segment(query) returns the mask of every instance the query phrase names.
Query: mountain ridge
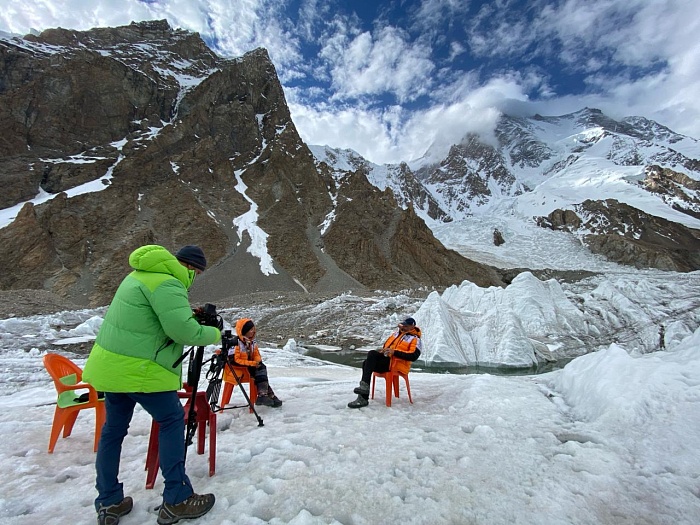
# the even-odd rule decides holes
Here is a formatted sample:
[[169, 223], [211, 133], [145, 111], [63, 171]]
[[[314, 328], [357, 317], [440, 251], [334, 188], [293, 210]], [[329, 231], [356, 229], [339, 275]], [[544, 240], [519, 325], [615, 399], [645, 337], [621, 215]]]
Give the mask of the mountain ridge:
[[[638, 267], [680, 271], [699, 270], [700, 208], [700, 143], [643, 117], [627, 117], [618, 121], [591, 107], [570, 114], [550, 117], [536, 115], [530, 118], [502, 115], [495, 131], [498, 147], [474, 134], [467, 134], [461, 143], [453, 145], [445, 157], [439, 160], [435, 152], [427, 151], [422, 161], [380, 166], [364, 161], [369, 180], [381, 188], [390, 187], [402, 204], [413, 203], [418, 214], [430, 225], [499, 213], [506, 213], [543, 226], [568, 232], [579, 237], [591, 250], [613, 261]], [[332, 163], [334, 157], [352, 155], [358, 164], [362, 158], [355, 152], [327, 151], [314, 146], [312, 152]], [[417, 192], [408, 181], [416, 181], [420, 188]]]
[[4, 66], [0, 75], [0, 205], [5, 227], [0, 230], [0, 240], [6, 247], [0, 258], [7, 271], [0, 279], [2, 290], [29, 288], [48, 290], [77, 304], [105, 305], [128, 270], [128, 253], [141, 244], [158, 243], [174, 250], [185, 244], [201, 244], [212, 267], [193, 287], [194, 298], [209, 293], [214, 297], [270, 290], [329, 291], [374, 288], [444, 287], [468, 278], [482, 286], [503, 285], [502, 276], [492, 268], [468, 260], [441, 245], [410, 207], [399, 208], [392, 194], [375, 189], [360, 171], [337, 181], [325, 165], [318, 165], [296, 131], [274, 66], [263, 48], [234, 59], [219, 59], [196, 34], [172, 29], [164, 20], [82, 32], [57, 29], [21, 38], [0, 38], [0, 57]]

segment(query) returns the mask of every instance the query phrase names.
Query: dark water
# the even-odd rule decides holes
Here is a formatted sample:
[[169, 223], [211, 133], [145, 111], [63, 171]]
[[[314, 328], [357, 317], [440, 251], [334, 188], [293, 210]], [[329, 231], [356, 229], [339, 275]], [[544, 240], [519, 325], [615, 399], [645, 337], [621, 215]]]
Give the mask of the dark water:
[[[511, 376], [541, 374], [562, 368], [572, 359], [567, 359], [549, 363], [542, 363], [537, 366], [526, 368], [498, 367], [486, 367], [442, 364], [428, 366], [420, 360], [416, 361], [411, 368], [411, 372], [417, 372], [443, 374], [485, 374]], [[306, 355], [329, 362], [361, 368], [367, 352], [360, 352], [353, 350], [341, 350], [329, 351], [306, 345], [307, 350]]]

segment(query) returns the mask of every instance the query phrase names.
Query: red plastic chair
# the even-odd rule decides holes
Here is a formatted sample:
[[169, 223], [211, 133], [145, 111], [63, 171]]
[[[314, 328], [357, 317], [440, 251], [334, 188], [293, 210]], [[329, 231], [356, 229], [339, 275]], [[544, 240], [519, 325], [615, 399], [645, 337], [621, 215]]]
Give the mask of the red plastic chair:
[[[220, 406], [225, 407], [230, 401], [234, 387], [239, 386], [230, 370], [228, 365], [225, 366], [223, 377], [223, 388], [221, 398]], [[254, 404], [257, 398], [257, 388], [255, 384], [254, 377], [251, 376], [247, 367], [243, 366], [232, 366], [242, 385], [247, 380], [249, 387], [249, 397], [252, 404]], [[249, 412], [252, 413], [253, 409], [249, 407]]]
[[[195, 396], [195, 406], [197, 426], [197, 454], [204, 455], [206, 428], [209, 427], [209, 451], [208, 464], [210, 477], [215, 474], [216, 462], [216, 432], [217, 420], [216, 413], [211, 410], [204, 391], [198, 391]], [[152, 419], [145, 469], [147, 472], [145, 488], [153, 490], [159, 468], [159, 442], [158, 438], [159, 424]], [[178, 391], [178, 398], [187, 400], [184, 407], [185, 420], [187, 420], [192, 393], [192, 389], [187, 385], [183, 384], [184, 391]]]
[[[105, 409], [103, 399], [99, 398], [97, 392], [90, 384], [82, 382], [82, 370], [77, 365], [67, 358], [58, 354], [48, 353], [43, 357], [43, 363], [47, 371], [53, 380], [58, 396], [53, 421], [48, 450], [52, 454], [59, 435], [63, 430], [63, 438], [69, 437], [80, 410], [95, 408], [95, 428], [94, 451], [97, 451], [101, 431], [105, 421]], [[84, 402], [77, 401], [78, 393], [75, 391], [88, 389], [88, 400]]]
[[407, 373], [396, 370], [396, 359], [392, 357], [391, 359], [389, 371], [381, 373], [379, 372], [373, 372], [372, 379], [372, 383], [371, 398], [374, 399], [376, 377], [384, 378], [386, 382], [386, 406], [391, 408], [392, 398], [392, 390], [395, 398], [399, 398], [399, 377], [403, 378], [405, 383], [410, 404], [413, 404], [411, 393], [410, 384]]

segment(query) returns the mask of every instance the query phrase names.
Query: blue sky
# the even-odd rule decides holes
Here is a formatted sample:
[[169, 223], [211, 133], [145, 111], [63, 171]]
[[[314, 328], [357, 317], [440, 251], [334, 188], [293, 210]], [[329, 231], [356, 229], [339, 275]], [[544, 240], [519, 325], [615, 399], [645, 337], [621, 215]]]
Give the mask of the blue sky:
[[500, 112], [555, 115], [595, 106], [616, 118], [641, 114], [680, 132], [700, 139], [700, 3], [696, 0], [393, 0], [381, 2], [366, 0], [43, 0], [34, 2], [3, 0], [5, 7], [0, 14], [0, 31], [20, 34], [52, 27], [81, 29], [128, 24], [132, 21], [167, 18], [173, 26], [197, 31], [220, 56], [238, 56], [259, 46], [267, 48], [280, 76], [295, 123], [305, 142], [353, 149], [377, 163], [415, 159], [432, 145], [445, 148], [471, 130], [488, 136]]

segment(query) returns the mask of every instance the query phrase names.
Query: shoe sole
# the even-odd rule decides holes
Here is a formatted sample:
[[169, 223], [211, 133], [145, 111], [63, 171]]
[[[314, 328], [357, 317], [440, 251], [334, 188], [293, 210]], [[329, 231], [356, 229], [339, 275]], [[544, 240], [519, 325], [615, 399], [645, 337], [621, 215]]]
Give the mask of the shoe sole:
[[172, 525], [177, 523], [182, 520], [193, 519], [199, 518], [203, 516], [209, 512], [213, 506], [213, 505], [205, 511], [200, 514], [189, 516], [184, 516], [178, 517], [164, 521], [159, 518], [157, 520], [157, 525]]

